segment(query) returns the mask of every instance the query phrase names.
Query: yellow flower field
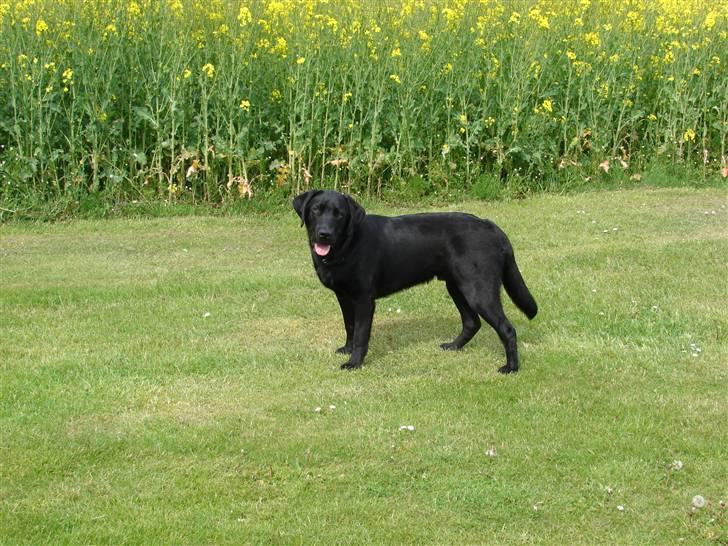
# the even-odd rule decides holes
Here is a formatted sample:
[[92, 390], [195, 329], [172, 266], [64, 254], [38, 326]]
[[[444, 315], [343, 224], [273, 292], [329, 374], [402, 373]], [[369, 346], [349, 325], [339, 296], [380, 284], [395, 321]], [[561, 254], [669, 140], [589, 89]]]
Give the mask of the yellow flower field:
[[728, 121], [728, 4], [688, 0], [566, 0], [562, 1], [476, 0], [277, 0], [244, 2], [184, 0], [0, 0], [0, 195], [6, 203], [70, 192], [106, 192], [119, 197], [154, 197], [223, 200], [279, 187], [293, 191], [316, 183], [367, 192], [413, 184], [427, 191], [441, 187], [469, 187], [484, 179], [517, 180], [526, 187], [540, 187], [550, 181], [597, 175], [606, 160], [630, 177], [652, 161], [687, 163], [712, 174], [726, 168]]

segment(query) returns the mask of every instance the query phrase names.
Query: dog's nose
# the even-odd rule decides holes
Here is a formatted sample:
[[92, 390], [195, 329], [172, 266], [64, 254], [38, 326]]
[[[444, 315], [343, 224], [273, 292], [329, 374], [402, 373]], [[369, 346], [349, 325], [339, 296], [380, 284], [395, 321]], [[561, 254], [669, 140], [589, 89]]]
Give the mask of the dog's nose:
[[324, 242], [329, 241], [331, 237], [331, 233], [327, 230], [319, 230], [317, 234], [319, 241]]

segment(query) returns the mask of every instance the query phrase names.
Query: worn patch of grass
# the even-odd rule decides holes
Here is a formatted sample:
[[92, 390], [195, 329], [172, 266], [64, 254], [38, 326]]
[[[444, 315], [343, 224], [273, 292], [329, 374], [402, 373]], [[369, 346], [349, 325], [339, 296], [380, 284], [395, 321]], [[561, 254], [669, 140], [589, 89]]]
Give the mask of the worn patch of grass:
[[[662, 189], [585, 194], [452, 206], [495, 219], [511, 236], [521, 268], [540, 306], [540, 315], [530, 323], [509, 303], [507, 309], [519, 333], [523, 370], [510, 378], [495, 373], [504, 358], [495, 334], [485, 327], [461, 353], [440, 352], [437, 345], [458, 333], [458, 316], [441, 283], [431, 283], [380, 301], [365, 368], [350, 374], [337, 369], [343, 358], [334, 354], [343, 332], [334, 295], [318, 285], [296, 214], [81, 221], [53, 225], [13, 224], [0, 226], [0, 543], [363, 543], [612, 543], [616, 544], [725, 543], [728, 472], [724, 455], [727, 435], [728, 324], [725, 313], [728, 228], [725, 190]], [[691, 500], [701, 494], [708, 505], [693, 511]]]

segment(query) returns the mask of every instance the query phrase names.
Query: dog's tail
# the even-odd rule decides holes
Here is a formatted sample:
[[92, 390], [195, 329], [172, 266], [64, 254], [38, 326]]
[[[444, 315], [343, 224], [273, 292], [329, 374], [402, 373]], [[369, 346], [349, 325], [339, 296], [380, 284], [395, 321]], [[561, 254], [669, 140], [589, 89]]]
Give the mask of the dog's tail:
[[507, 253], [503, 274], [503, 282], [506, 292], [514, 303], [529, 319], [533, 319], [537, 315], [538, 307], [536, 302], [526, 285], [524, 280], [517, 266], [513, 252], [512, 251]]

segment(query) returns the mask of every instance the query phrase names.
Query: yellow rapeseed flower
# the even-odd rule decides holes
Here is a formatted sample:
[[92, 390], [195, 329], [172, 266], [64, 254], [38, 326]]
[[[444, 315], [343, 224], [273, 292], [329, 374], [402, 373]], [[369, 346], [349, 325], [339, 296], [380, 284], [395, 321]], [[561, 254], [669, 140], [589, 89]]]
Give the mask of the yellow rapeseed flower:
[[213, 64], [209, 63], [206, 63], [202, 68], [202, 72], [209, 78], [213, 78], [215, 74], [215, 68]]
[[266, 15], [267, 15], [272, 19], [284, 18], [288, 13], [289, 9], [286, 5], [286, 3], [281, 1], [274, 0], [269, 2], [265, 10]]
[[588, 44], [596, 48], [597, 48], [601, 45], [601, 41], [598, 33], [594, 32], [584, 34], [584, 41]]
[[241, 6], [237, 17], [238, 23], [239, 21], [240, 26], [245, 26], [252, 21], [252, 15], [250, 9], [245, 6]]
[[179, 0], [168, 0], [168, 4], [171, 10], [174, 14], [178, 16], [182, 14], [183, 10], [183, 5], [181, 1]]
[[712, 30], [715, 25], [717, 19], [719, 15], [716, 10], [711, 10], [705, 18], [703, 25], [704, 29], [708, 30]]
[[284, 37], [280, 36], [276, 38], [275, 44], [270, 48], [270, 53], [278, 55], [285, 58], [288, 53], [288, 46], [287, 41]]
[[250, 110], [250, 103], [247, 99], [243, 99], [240, 103], [240, 108], [246, 112], [249, 112]]
[[538, 7], [534, 7], [528, 12], [528, 17], [537, 23], [540, 28], [545, 29], [550, 29], [549, 20], [541, 11]]
[[695, 132], [691, 127], [684, 132], [683, 137], [683, 141], [686, 142], [692, 142], [696, 139], [696, 134]]
[[36, 36], [40, 36], [49, 29], [48, 24], [42, 19], [40, 19], [36, 21], [35, 30]]
[[420, 30], [418, 33], [418, 37], [421, 42], [420, 49], [425, 53], [429, 53], [431, 50], [432, 37], [424, 30]]
[[132, 1], [129, 5], [127, 9], [127, 11], [130, 17], [137, 17], [141, 15], [142, 11], [139, 5], [136, 1]]

